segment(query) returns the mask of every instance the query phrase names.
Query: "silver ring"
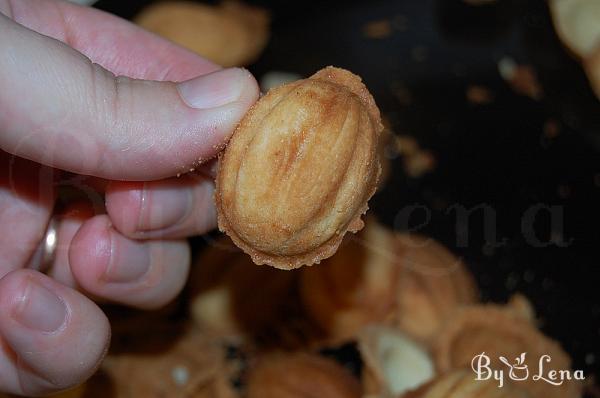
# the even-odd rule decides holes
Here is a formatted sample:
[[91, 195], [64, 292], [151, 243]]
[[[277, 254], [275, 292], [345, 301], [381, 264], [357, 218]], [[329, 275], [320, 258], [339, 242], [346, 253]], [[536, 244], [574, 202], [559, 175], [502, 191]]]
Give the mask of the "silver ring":
[[52, 217], [49, 222], [44, 237], [41, 242], [28, 267], [29, 268], [43, 273], [47, 271], [52, 265], [55, 259], [58, 242], [58, 223], [54, 217]]

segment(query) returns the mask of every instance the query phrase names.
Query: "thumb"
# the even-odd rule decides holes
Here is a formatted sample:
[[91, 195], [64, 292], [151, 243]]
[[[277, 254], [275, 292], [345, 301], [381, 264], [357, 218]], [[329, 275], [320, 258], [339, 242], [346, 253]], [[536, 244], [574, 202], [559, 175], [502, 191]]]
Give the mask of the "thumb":
[[0, 14], [0, 88], [0, 148], [9, 153], [72, 172], [119, 180], [139, 180], [158, 179], [187, 171], [213, 156], [223, 147], [236, 125], [248, 109], [257, 99], [259, 94], [256, 82], [247, 70], [236, 68], [221, 70], [179, 83], [137, 80], [114, 75], [63, 43], [25, 28]]

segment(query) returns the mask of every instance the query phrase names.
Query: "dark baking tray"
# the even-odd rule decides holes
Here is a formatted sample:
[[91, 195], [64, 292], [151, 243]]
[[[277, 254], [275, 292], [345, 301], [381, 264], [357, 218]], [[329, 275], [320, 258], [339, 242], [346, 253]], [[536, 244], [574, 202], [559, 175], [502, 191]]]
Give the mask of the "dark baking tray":
[[[600, 103], [594, 96], [578, 63], [565, 51], [555, 35], [545, 1], [501, 0], [488, 6], [472, 7], [457, 0], [355, 1], [249, 1], [272, 10], [272, 38], [262, 57], [249, 69], [258, 77], [271, 70], [294, 72], [305, 76], [328, 64], [345, 67], [362, 76], [397, 133], [412, 135], [436, 156], [437, 168], [422, 178], [409, 178], [403, 171], [400, 159], [394, 159], [392, 175], [384, 189], [372, 200], [372, 210], [389, 226], [401, 229], [403, 209], [414, 206], [410, 225], [446, 244], [464, 258], [480, 284], [484, 300], [505, 301], [512, 293], [523, 292], [533, 303], [542, 322], [542, 331], [559, 340], [574, 359], [574, 367], [599, 376], [600, 304], [599, 210], [600, 196]], [[498, 74], [497, 62], [505, 56], [534, 67], [545, 93], [539, 102], [514, 93]], [[149, 1], [100, 0], [95, 6], [129, 19]], [[369, 39], [363, 32], [364, 23], [385, 18], [393, 23], [393, 35], [383, 39]], [[465, 90], [471, 84], [485, 86], [495, 95], [492, 104], [475, 105], [466, 101]], [[484, 221], [483, 210], [474, 212], [467, 222], [456, 219], [456, 205], [468, 209], [483, 205], [496, 214], [496, 226]], [[563, 213], [563, 225], [552, 224], [545, 209], [539, 212], [531, 232], [527, 223], [535, 206], [554, 206], [556, 214]], [[549, 119], [560, 125], [560, 135], [549, 140], [542, 131]], [[486, 245], [492, 230], [504, 244], [495, 248]], [[532, 242], [533, 232], [540, 242]]]

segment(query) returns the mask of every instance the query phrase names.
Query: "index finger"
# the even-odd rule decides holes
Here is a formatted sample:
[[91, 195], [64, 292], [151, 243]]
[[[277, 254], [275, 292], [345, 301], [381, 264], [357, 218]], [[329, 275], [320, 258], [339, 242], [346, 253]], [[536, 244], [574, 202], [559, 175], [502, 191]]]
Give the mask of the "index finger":
[[[60, 2], [34, 0], [0, 1], [4, 8], [20, 25], [0, 15], [0, 47], [4, 53], [0, 60], [0, 87], [0, 148], [10, 153], [53, 167], [77, 173], [117, 180], [149, 180], [165, 178], [187, 171], [214, 157], [226, 143], [235, 126], [258, 97], [258, 86], [248, 71], [235, 68], [206, 73], [219, 67], [203, 59], [138, 28], [128, 22], [103, 13]], [[64, 41], [63, 43], [38, 33], [35, 29]], [[192, 75], [196, 78], [177, 83], [163, 79], [179, 81]], [[115, 73], [134, 77], [116, 77]], [[106, 69], [93, 62], [100, 62]]]
[[16, 1], [0, 0], [0, 11], [16, 22], [30, 29], [60, 41], [85, 55], [92, 61], [118, 76], [125, 76], [136, 79], [179, 82], [190, 79], [200, 75], [216, 71], [221, 67], [202, 57], [159, 36], [145, 30], [116, 16], [93, 8], [85, 7], [63, 1], [33, 0], [22, 0]]

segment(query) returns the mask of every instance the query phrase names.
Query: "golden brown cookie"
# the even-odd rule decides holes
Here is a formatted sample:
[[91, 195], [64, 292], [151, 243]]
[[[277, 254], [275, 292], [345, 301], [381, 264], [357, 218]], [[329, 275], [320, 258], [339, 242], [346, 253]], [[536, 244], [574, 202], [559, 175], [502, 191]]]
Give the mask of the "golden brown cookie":
[[312, 354], [302, 353], [294, 354], [271, 354], [260, 359], [258, 364], [249, 372], [246, 396], [248, 398], [312, 398], [316, 397], [339, 398], [361, 398], [361, 388], [359, 383], [348, 371], [332, 360]]
[[300, 293], [302, 301], [309, 315], [324, 331], [332, 344], [339, 344], [355, 338], [360, 329], [370, 323], [382, 323], [394, 313], [399, 270], [395, 263], [394, 235], [374, 219], [368, 218], [364, 229], [357, 234], [348, 236], [336, 254], [318, 266], [303, 269], [300, 282]]
[[326, 260], [318, 267], [303, 269], [300, 281], [301, 298], [309, 314], [326, 333], [331, 342], [339, 343], [354, 339], [361, 328], [371, 323], [392, 325], [421, 343], [428, 345], [440, 326], [458, 307], [477, 302], [478, 292], [472, 276], [461, 261], [440, 244], [429, 238], [412, 234], [397, 234], [381, 225], [373, 219], [368, 219], [364, 230], [357, 234], [349, 236], [334, 256]]
[[509, 384], [499, 388], [494, 380], [477, 381], [469, 370], [463, 369], [459, 369], [440, 376], [424, 386], [415, 391], [403, 395], [402, 398], [533, 398], [525, 390]]
[[377, 147], [382, 126], [379, 111], [372, 97], [358, 76], [340, 68], [328, 67], [308, 78], [272, 89], [253, 106], [236, 129], [220, 160], [215, 196], [219, 228], [230, 236], [235, 244], [248, 253], [256, 264], [268, 264], [280, 269], [291, 269], [313, 264], [333, 255], [348, 231], [355, 232], [364, 227], [361, 217], [368, 209], [367, 202], [375, 191], [380, 171]]
[[430, 238], [413, 234], [398, 234], [395, 239], [395, 248], [397, 252], [397, 262], [401, 270], [397, 292], [397, 298], [396, 319], [398, 328], [417, 340], [428, 345], [446, 318], [461, 306], [478, 302], [478, 292], [474, 279], [461, 260], [454, 255], [441, 244]]
[[[90, 383], [96, 387], [91, 390], [99, 396], [109, 396], [117, 398], [158, 397], [205, 398], [235, 398], [237, 394], [229, 382], [232, 371], [225, 362], [225, 352], [221, 343], [196, 330], [188, 329], [181, 333], [168, 335], [168, 340], [164, 334], [157, 346], [149, 341], [143, 348], [137, 347], [135, 352], [108, 355], [101, 367], [102, 380], [95, 382], [93, 378]], [[143, 340], [143, 336], [138, 336], [138, 340]]]
[[[575, 380], [565, 381], [561, 386], [553, 385], [541, 380], [535, 380], [534, 376], [539, 374], [541, 359], [546, 354], [552, 361], [543, 363], [543, 375], [552, 370], [571, 370], [571, 360], [558, 343], [543, 335], [533, 323], [531, 308], [522, 296], [504, 306], [491, 304], [464, 307], [456, 311], [441, 329], [433, 346], [434, 359], [439, 372], [443, 373], [454, 369], [471, 368], [477, 357], [483, 353], [489, 358], [489, 369], [504, 370], [506, 380], [510, 380], [509, 369], [506, 363], [515, 364], [515, 378], [524, 378], [517, 386], [529, 392], [533, 398], [579, 398], [581, 394], [581, 383]], [[527, 371], [531, 372], [525, 377]]]
[[268, 42], [269, 34], [269, 15], [264, 9], [249, 6], [237, 1], [224, 1], [220, 5], [214, 6], [188, 1], [164, 1], [152, 4], [135, 17], [134, 21], [142, 27], [193, 51], [218, 64], [226, 67], [247, 65], [255, 60], [260, 54]]

